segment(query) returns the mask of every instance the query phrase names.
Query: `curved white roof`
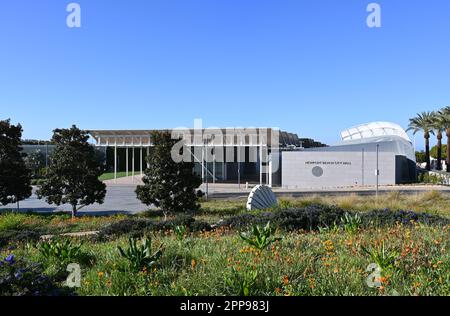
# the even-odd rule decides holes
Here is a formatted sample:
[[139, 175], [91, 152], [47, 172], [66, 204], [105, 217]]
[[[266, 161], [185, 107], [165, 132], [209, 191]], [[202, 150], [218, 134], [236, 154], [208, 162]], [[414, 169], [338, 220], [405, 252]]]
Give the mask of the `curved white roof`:
[[412, 142], [403, 128], [397, 124], [389, 122], [373, 122], [370, 123], [359, 125], [345, 130], [341, 132], [341, 136], [343, 141], [345, 141], [370, 138], [380, 136], [398, 136], [409, 142]]

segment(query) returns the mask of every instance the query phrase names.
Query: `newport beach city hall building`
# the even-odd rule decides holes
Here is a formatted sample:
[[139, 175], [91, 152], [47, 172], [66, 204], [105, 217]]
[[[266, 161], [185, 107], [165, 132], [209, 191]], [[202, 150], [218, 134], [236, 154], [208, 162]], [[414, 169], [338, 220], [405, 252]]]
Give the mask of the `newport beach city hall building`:
[[[341, 141], [332, 146], [305, 149], [300, 138], [295, 134], [268, 128], [188, 129], [168, 130], [177, 138], [182, 137], [184, 146], [183, 157], [191, 159], [195, 164], [195, 171], [202, 176], [202, 180], [211, 182], [238, 183], [250, 182], [290, 188], [332, 188], [375, 185], [391, 185], [414, 182], [416, 178], [416, 163], [413, 145], [407, 134], [399, 125], [386, 122], [375, 122], [347, 129], [341, 133]], [[146, 158], [152, 151], [151, 130], [95, 130], [90, 132], [95, 141], [97, 147], [104, 151], [108, 168], [116, 174], [120, 172], [129, 175], [136, 174], [141, 175], [146, 167]]]

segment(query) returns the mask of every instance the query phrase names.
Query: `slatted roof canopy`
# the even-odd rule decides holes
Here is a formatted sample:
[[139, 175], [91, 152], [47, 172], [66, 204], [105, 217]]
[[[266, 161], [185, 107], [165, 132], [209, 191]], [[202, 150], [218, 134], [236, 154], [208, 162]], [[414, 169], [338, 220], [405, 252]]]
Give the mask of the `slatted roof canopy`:
[[[209, 144], [213, 145], [234, 146], [261, 146], [259, 145], [267, 146], [292, 147], [301, 147], [301, 142], [296, 134], [290, 133], [269, 128], [220, 128], [218, 129], [210, 128], [202, 130], [186, 129], [176, 129], [172, 130], [168, 129], [156, 130], [91, 130], [90, 133], [96, 142], [97, 146], [107, 146], [134, 147], [152, 147], [151, 134], [156, 131], [165, 131], [170, 133], [174, 132], [180, 135], [186, 140], [188, 145], [193, 146], [204, 146], [204, 139], [210, 139]], [[206, 136], [203, 139], [202, 135]]]

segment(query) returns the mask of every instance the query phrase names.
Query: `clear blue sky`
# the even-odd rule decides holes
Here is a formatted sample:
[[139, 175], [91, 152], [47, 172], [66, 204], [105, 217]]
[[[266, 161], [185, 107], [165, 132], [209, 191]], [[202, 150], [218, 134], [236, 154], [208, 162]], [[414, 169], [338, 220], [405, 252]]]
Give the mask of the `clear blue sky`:
[[[82, 29], [69, 29], [66, 25], [66, 5], [72, 1], [52, 0], [1, 0], [0, 7], [0, 118], [22, 123], [25, 138], [48, 139], [54, 128], [75, 124], [86, 129], [138, 129], [192, 127], [194, 118], [203, 118], [205, 127], [254, 126], [276, 127], [328, 143], [337, 141], [341, 130], [352, 125], [380, 120], [392, 121], [406, 127], [410, 117], [423, 110], [431, 110], [450, 104], [450, 0], [393, 0], [377, 1], [382, 7], [382, 29], [369, 29], [366, 24], [366, 5], [372, 1], [350, 0], [79, 0], [82, 10]], [[422, 143], [420, 134], [416, 143]]]

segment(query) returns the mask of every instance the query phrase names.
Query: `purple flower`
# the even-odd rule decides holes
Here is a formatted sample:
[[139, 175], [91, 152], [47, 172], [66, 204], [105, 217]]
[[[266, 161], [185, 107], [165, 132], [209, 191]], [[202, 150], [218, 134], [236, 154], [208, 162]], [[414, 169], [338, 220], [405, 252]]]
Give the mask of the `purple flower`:
[[14, 255], [10, 255], [6, 257], [5, 260], [5, 261], [11, 265], [13, 265], [15, 262], [15, 257]]

